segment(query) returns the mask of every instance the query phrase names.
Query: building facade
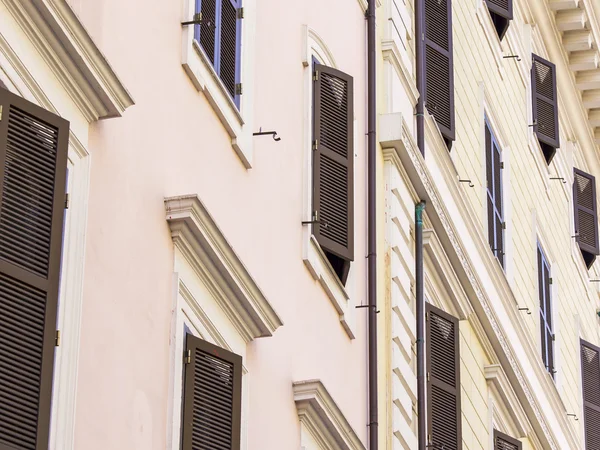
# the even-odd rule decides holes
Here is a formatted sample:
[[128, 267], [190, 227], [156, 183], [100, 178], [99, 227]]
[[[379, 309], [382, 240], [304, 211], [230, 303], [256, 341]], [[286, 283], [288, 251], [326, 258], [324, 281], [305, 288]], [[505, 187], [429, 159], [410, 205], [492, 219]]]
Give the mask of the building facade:
[[[367, 1], [180, 0], [165, 2], [66, 0], [0, 0], [0, 444], [0, 450], [196, 450], [366, 450], [370, 430], [378, 429], [378, 449], [600, 449], [600, 281], [596, 179], [600, 172], [600, 3], [586, 0], [377, 0], [376, 80], [367, 79]], [[368, 248], [368, 82], [377, 83], [376, 252]], [[371, 311], [367, 261], [377, 255], [377, 422], [370, 416], [367, 314]], [[423, 358], [423, 395], [419, 395], [418, 358]]]
[[[379, 301], [385, 316], [380, 318], [380, 402], [386, 406], [380, 416], [380, 448], [418, 448], [418, 394], [416, 340], [416, 209], [423, 200], [423, 250], [425, 318], [425, 444], [432, 448], [495, 449], [600, 449], [597, 388], [600, 384], [598, 292], [598, 234], [596, 184], [599, 169], [597, 120], [599, 6], [596, 2], [495, 0], [419, 2], [384, 1], [378, 13], [380, 54], [379, 93], [380, 190], [385, 221], [380, 236]], [[422, 118], [424, 146], [419, 145], [418, 121]], [[419, 92], [423, 92], [424, 113], [419, 115]]]

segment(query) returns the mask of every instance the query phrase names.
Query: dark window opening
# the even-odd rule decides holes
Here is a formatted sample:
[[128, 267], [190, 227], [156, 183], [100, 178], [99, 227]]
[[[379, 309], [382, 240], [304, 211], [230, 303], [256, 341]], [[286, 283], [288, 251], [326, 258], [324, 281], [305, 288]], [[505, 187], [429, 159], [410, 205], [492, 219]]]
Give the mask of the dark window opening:
[[491, 17], [495, 28], [497, 33], [500, 40], [502, 40], [509, 26], [510, 20], [495, 13], [490, 11]]
[[344, 259], [329, 252], [325, 251], [325, 254], [334, 271], [343, 285], [345, 286], [348, 276], [350, 265], [350, 261]]

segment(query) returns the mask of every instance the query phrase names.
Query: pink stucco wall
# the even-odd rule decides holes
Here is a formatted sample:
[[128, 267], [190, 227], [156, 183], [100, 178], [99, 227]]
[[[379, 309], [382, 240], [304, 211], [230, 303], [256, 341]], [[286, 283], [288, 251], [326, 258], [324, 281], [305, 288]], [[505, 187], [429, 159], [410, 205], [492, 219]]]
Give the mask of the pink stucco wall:
[[181, 21], [183, 0], [157, 1], [125, 0], [71, 0], [70, 3], [137, 103], [121, 117], [92, 125], [90, 144], [92, 164], [85, 271], [81, 350], [79, 371], [75, 448], [86, 450], [164, 450], [166, 445], [169, 375], [169, 334], [173, 300], [173, 245], [165, 218], [163, 200], [167, 196], [197, 193], [285, 324], [271, 337], [250, 342], [245, 364], [251, 374], [248, 448], [252, 450], [283, 450], [299, 448], [299, 424], [292, 394], [292, 381], [321, 378], [361, 439], [366, 443], [366, 312], [357, 309], [356, 339], [350, 340], [340, 324], [339, 317], [319, 283], [315, 282], [302, 261], [302, 177], [304, 134], [308, 118], [304, 116], [303, 24], [312, 27], [329, 46], [340, 69], [354, 76], [356, 129], [355, 190], [355, 270], [357, 303], [362, 303], [366, 294], [365, 239], [366, 174], [365, 125], [366, 88], [365, 65], [365, 19], [358, 0], [308, 0], [288, 2], [257, 0], [255, 85], [244, 87], [255, 91], [254, 126], [277, 130], [283, 140], [276, 144], [269, 138], [255, 138], [253, 168], [247, 171], [231, 147], [229, 137], [203, 94], [196, 91], [181, 65]]

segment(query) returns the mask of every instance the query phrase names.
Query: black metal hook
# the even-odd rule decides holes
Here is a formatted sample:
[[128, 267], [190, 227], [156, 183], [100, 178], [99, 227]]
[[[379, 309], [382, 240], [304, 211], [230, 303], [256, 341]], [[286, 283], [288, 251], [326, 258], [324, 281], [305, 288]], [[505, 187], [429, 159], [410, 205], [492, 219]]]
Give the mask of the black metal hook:
[[[377, 307], [374, 305], [370, 305], [366, 304], [368, 305], [361, 305], [355, 306], [356, 309], [363, 308], [373, 308], [375, 309]], [[381, 311], [379, 310], [375, 310], [376, 313], [377, 314]]]
[[207, 26], [214, 29], [215, 25], [209, 20], [205, 20], [202, 18], [202, 14], [200, 11], [199, 13], [195, 13], [192, 20], [190, 21], [186, 21], [181, 23], [182, 26], [195, 25], [202, 25]]
[[578, 421], [579, 420], [576, 414], [571, 413], [567, 413], [567, 416], [570, 417], [574, 417], [575, 421]]
[[550, 180], [562, 180], [562, 183], [565, 184], [568, 182], [563, 178], [565, 177], [550, 177]]
[[471, 187], [471, 188], [475, 186], [470, 179], [459, 179], [459, 182], [464, 183], [469, 183], [469, 187]]
[[272, 135], [274, 141], [279, 141], [282, 139], [281, 138], [277, 136], [277, 132], [275, 131], [267, 131], [263, 132], [261, 127], [260, 129], [259, 127], [259, 132], [253, 133], [253, 136]]
[[521, 58], [517, 55], [506, 55], [502, 57], [504, 58], [503, 59], [513, 58], [517, 60], [517, 61], [521, 61]]
[[518, 308], [519, 311], [527, 311], [527, 315], [531, 315], [532, 314], [529, 308]]

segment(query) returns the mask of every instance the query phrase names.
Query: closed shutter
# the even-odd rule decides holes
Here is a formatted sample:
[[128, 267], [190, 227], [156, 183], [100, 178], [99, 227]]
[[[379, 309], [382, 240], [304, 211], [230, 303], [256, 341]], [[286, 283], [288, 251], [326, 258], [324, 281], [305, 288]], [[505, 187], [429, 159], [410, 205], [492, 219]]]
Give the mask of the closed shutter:
[[533, 102], [532, 108], [533, 114], [534, 130], [541, 145], [548, 165], [553, 157], [556, 149], [559, 145], [558, 105], [557, 100], [556, 77], [556, 69], [554, 64], [534, 54], [533, 57], [531, 75]]
[[501, 265], [504, 267], [504, 255], [505, 257], [503, 206], [502, 197], [502, 165], [500, 149], [496, 140], [491, 131], [489, 124], [486, 121], [485, 134], [486, 155], [487, 191], [488, 225], [488, 237], [491, 248]]
[[496, 430], [494, 430], [494, 450], [521, 450], [522, 446], [521, 442], [507, 435]]
[[428, 405], [428, 443], [435, 448], [443, 448], [447, 450], [457, 450], [462, 448], [461, 429], [459, 331], [458, 320], [446, 313], [427, 303], [427, 333], [426, 337], [427, 351], [428, 391], [427, 399]]
[[47, 450], [49, 427], [61, 255], [69, 126], [67, 121], [5, 90], [0, 88], [0, 178], [2, 182], [0, 186], [0, 449]]
[[600, 348], [581, 340], [581, 350], [583, 385], [583, 396], [584, 416], [586, 443], [586, 450], [596, 450], [600, 449]]
[[574, 215], [575, 229], [578, 243], [584, 255], [588, 269], [593, 264], [596, 255], [600, 254], [598, 231], [598, 218], [596, 202], [596, 194], [595, 177], [578, 169], [574, 169]]
[[240, 104], [241, 86], [241, 21], [242, 17], [241, 0], [196, 0], [196, 12], [202, 12], [202, 20], [206, 22], [200, 25], [195, 25], [195, 38], [199, 43], [223, 84], [228, 93], [239, 108]]
[[313, 233], [323, 249], [347, 261], [353, 261], [354, 242], [353, 205], [353, 161], [354, 157], [353, 138], [353, 81], [352, 77], [338, 70], [315, 63], [314, 88], [314, 144], [313, 183], [314, 187], [313, 204], [316, 220], [313, 226]]
[[424, 2], [425, 20], [424, 33], [425, 43], [424, 47], [425, 53], [424, 57], [425, 63], [425, 104], [428, 110], [435, 118], [441, 133], [448, 141], [453, 141], [455, 136], [454, 89], [451, 5], [451, 0], [419, 0]]
[[187, 333], [186, 342], [186, 357], [183, 406], [183, 450], [201, 449], [212, 450], [240, 450], [242, 357], [200, 339]]

